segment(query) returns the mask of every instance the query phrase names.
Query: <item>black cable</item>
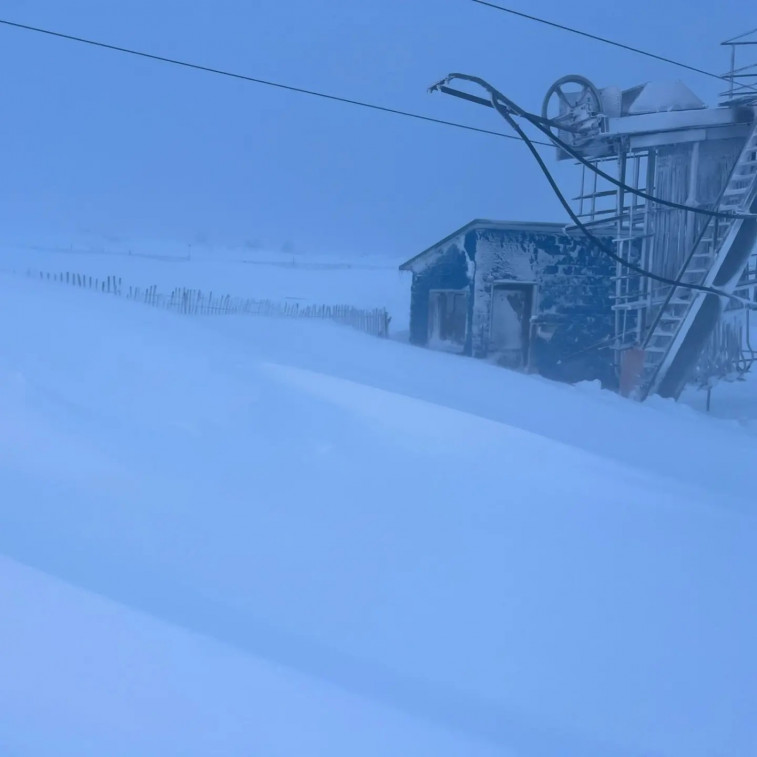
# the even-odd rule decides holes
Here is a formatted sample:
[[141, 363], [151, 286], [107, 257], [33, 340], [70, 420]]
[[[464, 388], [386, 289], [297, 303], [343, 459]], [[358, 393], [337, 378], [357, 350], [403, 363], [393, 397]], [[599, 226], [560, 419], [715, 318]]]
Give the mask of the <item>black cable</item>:
[[628, 330], [617, 335], [612, 335], [582, 349], [569, 354], [562, 358], [558, 359], [557, 364], [562, 365], [573, 360], [578, 357], [590, 352], [597, 352], [605, 350], [614, 349], [612, 343], [628, 334], [634, 333], [635, 329]]
[[592, 232], [577, 216], [557, 184], [542, 157], [527, 135], [511, 115], [509, 107], [500, 103], [495, 96], [492, 96], [492, 104], [497, 111], [525, 143], [536, 160], [558, 199], [574, 223], [591, 242], [603, 253], [625, 268], [635, 272], [649, 279], [677, 288], [683, 288], [727, 298], [740, 303], [745, 307], [757, 307], [755, 304], [729, 293], [708, 286], [686, 283], [659, 275], [647, 270], [624, 259], [597, 237]]
[[757, 32], [757, 27], [751, 30], [740, 34], [720, 44], [723, 45], [732, 45]]
[[653, 53], [603, 37], [516, 10], [484, 0], [471, 0], [475, 3], [532, 21], [581, 36], [632, 52], [713, 78], [723, 81], [729, 81], [724, 77], [713, 73], [670, 58]]
[[[527, 119], [530, 114], [481, 78], [463, 74], [453, 73], [432, 87], [431, 92], [453, 79], [457, 78], [477, 83], [489, 92], [492, 106], [514, 130], [532, 153], [558, 199], [576, 226], [599, 250], [624, 267], [645, 277], [675, 288], [683, 288], [727, 298], [749, 308], [757, 308], [757, 305], [734, 295], [714, 288], [667, 278], [654, 273], [632, 263], [619, 256], [591, 232], [575, 213], [554, 179], [545, 162], [531, 140], [510, 114], [513, 112]], [[530, 121], [558, 144], [563, 143], [550, 131], [538, 123]], [[600, 171], [619, 186], [634, 192], [633, 188]], [[641, 193], [652, 201], [665, 204], [663, 200]], [[680, 205], [680, 209], [696, 212], [700, 210]], [[710, 210], [707, 215], [720, 215], [733, 217], [729, 214], [721, 214]], [[586, 161], [588, 167], [599, 172], [594, 165]]]
[[[160, 62], [266, 86], [346, 104], [452, 127], [517, 141], [517, 137], [492, 130], [476, 127], [366, 102], [245, 75], [211, 67], [149, 53], [28, 25], [0, 19], [2, 25], [108, 50]], [[551, 146], [546, 143], [540, 143], [546, 146]]]
[[535, 117], [525, 112], [524, 117], [543, 133], [548, 134], [555, 144], [576, 160], [610, 183], [630, 193], [640, 197], [648, 201], [674, 209], [717, 218], [744, 218], [743, 214], [691, 206], [663, 199], [650, 194], [624, 183], [601, 169], [596, 165], [582, 156], [563, 140], [548, 129], [541, 126]]
[[[731, 219], [744, 217], [740, 214], [690, 206], [656, 197], [624, 183], [602, 170], [596, 165], [582, 156], [541, 122], [543, 119], [530, 113], [519, 106], [487, 82], [479, 77], [457, 73], [452, 73], [442, 81], [446, 83], [452, 79], [460, 79], [477, 84], [488, 91], [491, 96], [497, 98], [511, 111], [528, 121], [536, 128], [547, 136], [559, 147], [576, 160], [612, 184], [646, 200], [660, 205], [711, 217], [727, 218]], [[440, 83], [431, 88], [440, 87]]]

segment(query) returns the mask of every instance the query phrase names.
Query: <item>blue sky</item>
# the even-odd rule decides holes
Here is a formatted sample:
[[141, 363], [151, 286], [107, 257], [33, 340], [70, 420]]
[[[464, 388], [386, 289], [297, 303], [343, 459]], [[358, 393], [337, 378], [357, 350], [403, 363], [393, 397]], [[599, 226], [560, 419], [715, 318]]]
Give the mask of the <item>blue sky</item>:
[[[275, 249], [286, 245], [302, 252], [413, 254], [474, 217], [526, 220], [564, 220], [563, 214], [524, 147], [518, 143], [332, 103], [79, 46], [0, 27], [0, 59], [3, 68], [2, 169], [0, 188], [0, 221], [7, 234], [31, 236], [42, 231], [68, 236], [86, 232], [133, 238], [158, 237], [185, 243], [203, 239], [219, 243], [256, 242]], [[480, 74], [525, 106], [537, 111], [552, 81], [570, 72], [586, 75], [598, 85], [630, 86], [651, 79], [682, 79], [708, 103], [715, 103], [719, 82], [485, 8], [466, 0], [157, 0], [5, 0], [0, 17], [287, 83], [490, 128], [505, 128], [490, 111], [440, 95], [427, 95], [426, 87], [452, 70]], [[756, 26], [757, 16], [748, 0], [639, 0], [632, 5], [603, 1], [503, 0], [505, 5], [623, 41], [720, 73], [728, 67], [720, 40]], [[570, 194], [576, 187], [572, 167], [562, 165], [557, 172]]]

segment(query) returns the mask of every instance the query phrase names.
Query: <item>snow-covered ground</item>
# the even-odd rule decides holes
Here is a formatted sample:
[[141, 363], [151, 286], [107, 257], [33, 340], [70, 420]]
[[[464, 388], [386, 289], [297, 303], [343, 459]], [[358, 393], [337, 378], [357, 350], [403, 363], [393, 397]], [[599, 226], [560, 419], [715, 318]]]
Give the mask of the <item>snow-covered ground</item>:
[[[236, 317], [204, 319], [177, 316], [118, 299], [2, 274], [0, 284], [0, 593], [0, 754], [99, 754], [367, 754], [636, 755], [750, 755], [757, 752], [757, 636], [754, 481], [757, 446], [755, 381], [715, 390], [711, 417], [685, 404], [654, 400], [639, 406], [590, 385], [572, 387], [388, 340], [378, 340], [331, 324]], [[335, 278], [314, 279], [319, 268], [294, 267], [278, 280], [278, 266], [254, 265], [263, 296], [289, 296], [309, 285], [315, 300], [338, 301]], [[350, 269], [377, 306], [386, 292], [400, 290], [387, 269]], [[132, 257], [111, 272], [145, 282], [158, 274]], [[183, 269], [188, 278], [219, 267], [218, 261], [191, 261]], [[90, 255], [77, 271], [95, 275], [103, 255]]]
[[397, 270], [403, 259], [394, 256], [379, 257], [356, 254], [348, 260], [338, 257], [264, 250], [247, 247], [213, 247], [206, 245], [171, 244], [164, 241], [146, 240], [112, 240], [101, 237], [82, 236], [67, 244], [45, 237], [0, 245], [0, 272], [64, 274], [68, 272], [102, 278], [113, 276], [122, 277], [124, 288], [157, 286], [160, 292], [169, 292], [175, 288], [191, 288], [218, 295], [296, 302], [303, 304], [347, 305], [368, 309], [384, 307], [394, 314], [392, 328], [400, 332], [408, 328], [409, 292], [408, 275]]
[[0, 665], [4, 682], [0, 687], [0, 752], [4, 755], [66, 755], [130, 757], [137, 755], [311, 755], [348, 754], [495, 755], [496, 748], [440, 726], [430, 725], [391, 707], [356, 696], [342, 688], [164, 622], [77, 588], [0, 556], [0, 595], [4, 603], [0, 639], [4, 651]]

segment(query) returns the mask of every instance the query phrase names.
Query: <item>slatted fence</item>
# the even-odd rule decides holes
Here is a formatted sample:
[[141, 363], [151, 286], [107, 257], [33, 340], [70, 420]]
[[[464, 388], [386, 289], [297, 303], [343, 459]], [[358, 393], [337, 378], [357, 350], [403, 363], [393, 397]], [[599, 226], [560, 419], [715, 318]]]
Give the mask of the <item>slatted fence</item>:
[[119, 276], [108, 276], [103, 279], [71, 272], [56, 273], [27, 271], [29, 277], [112, 295], [185, 315], [200, 316], [225, 315], [246, 315], [285, 318], [320, 319], [343, 324], [374, 336], [388, 337], [390, 317], [387, 311], [381, 308], [368, 310], [344, 305], [322, 305], [249, 298], [179, 287], [173, 289], [170, 293], [160, 292], [157, 286], [143, 287], [125, 286]]

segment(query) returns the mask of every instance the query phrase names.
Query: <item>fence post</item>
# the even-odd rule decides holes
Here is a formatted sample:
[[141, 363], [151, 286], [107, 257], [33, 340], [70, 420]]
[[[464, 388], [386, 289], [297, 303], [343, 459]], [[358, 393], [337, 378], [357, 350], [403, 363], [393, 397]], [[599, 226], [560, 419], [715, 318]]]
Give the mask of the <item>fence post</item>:
[[204, 297], [201, 290], [176, 287], [164, 295], [159, 294], [157, 283], [143, 289], [129, 285], [124, 293], [122, 277], [108, 276], [102, 280], [73, 272], [53, 273], [28, 269], [27, 276], [89, 289], [123, 297], [184, 314], [201, 315], [224, 314], [228, 315], [251, 314], [260, 316], [327, 320], [349, 326], [374, 336], [388, 338], [391, 318], [386, 308], [361, 309], [350, 305], [329, 305], [313, 303], [303, 304], [286, 300], [273, 301], [269, 299], [244, 298], [230, 295], [214, 295], [212, 290]]

